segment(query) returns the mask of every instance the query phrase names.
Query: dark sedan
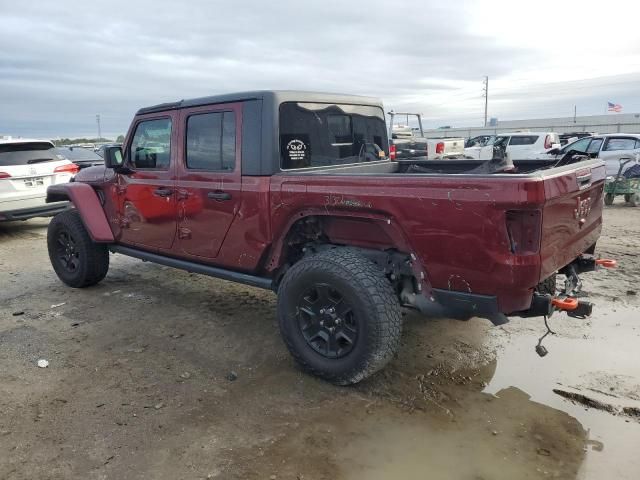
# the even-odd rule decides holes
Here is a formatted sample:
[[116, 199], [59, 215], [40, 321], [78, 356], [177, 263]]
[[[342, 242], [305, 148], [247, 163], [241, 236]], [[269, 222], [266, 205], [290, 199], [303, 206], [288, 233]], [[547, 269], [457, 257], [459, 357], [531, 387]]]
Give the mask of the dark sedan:
[[87, 167], [99, 165], [104, 165], [104, 159], [92, 150], [85, 147], [63, 146], [61, 147], [56, 147], [56, 153], [76, 164], [82, 169]]

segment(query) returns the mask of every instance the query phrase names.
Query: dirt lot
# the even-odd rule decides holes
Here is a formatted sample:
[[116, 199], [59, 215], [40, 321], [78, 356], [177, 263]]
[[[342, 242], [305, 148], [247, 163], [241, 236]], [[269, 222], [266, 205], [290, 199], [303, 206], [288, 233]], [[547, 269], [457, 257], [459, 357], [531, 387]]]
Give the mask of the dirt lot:
[[[616, 205], [605, 211], [605, 232], [598, 251], [621, 261], [620, 269], [585, 275], [585, 290], [597, 304], [597, 310], [589, 321], [554, 315], [549, 322], [558, 335], [546, 337], [549, 356], [539, 359], [533, 348], [545, 329], [541, 319], [515, 319], [499, 329], [480, 319], [463, 322], [406, 315], [401, 354], [385, 371], [354, 387], [337, 388], [299, 372], [277, 334], [274, 294], [113, 255], [110, 273], [99, 286], [83, 290], [68, 289], [57, 280], [49, 264], [45, 246], [46, 220], [0, 224], [0, 479], [202, 479], [502, 479], [531, 478], [640, 479], [640, 317], [638, 240], [640, 236], [640, 209]], [[49, 360], [49, 368], [37, 368], [38, 359]]]

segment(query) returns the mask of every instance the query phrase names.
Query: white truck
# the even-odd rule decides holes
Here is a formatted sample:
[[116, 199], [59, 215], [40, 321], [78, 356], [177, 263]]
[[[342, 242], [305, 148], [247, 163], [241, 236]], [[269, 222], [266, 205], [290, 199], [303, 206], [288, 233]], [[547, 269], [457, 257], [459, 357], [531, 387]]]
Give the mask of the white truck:
[[551, 149], [560, 147], [560, 139], [558, 133], [552, 132], [515, 132], [511, 133], [505, 133], [497, 135], [494, 141], [484, 146], [475, 146], [464, 148], [465, 157], [480, 160], [490, 160], [493, 156], [493, 147], [505, 147], [505, 151], [514, 159], [525, 159], [536, 158]]
[[[464, 158], [464, 138], [426, 138], [424, 132], [422, 125], [421, 114], [415, 113], [397, 113], [391, 110], [388, 114], [390, 119], [389, 131], [390, 147], [390, 157], [397, 160], [410, 159], [415, 159], [438, 160], [445, 159]], [[417, 117], [418, 128], [413, 128], [409, 126], [409, 117]], [[397, 117], [406, 119], [406, 124], [396, 124], [394, 120]]]

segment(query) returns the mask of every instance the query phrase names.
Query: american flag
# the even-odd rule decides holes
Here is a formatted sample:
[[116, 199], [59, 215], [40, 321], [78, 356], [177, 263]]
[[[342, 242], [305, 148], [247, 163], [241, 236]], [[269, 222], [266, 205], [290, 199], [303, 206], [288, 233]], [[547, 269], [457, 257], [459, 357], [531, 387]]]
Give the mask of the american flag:
[[610, 112], [614, 112], [618, 113], [621, 112], [622, 108], [623, 107], [619, 104], [615, 104], [611, 102], [607, 102], [608, 106], [608, 109], [606, 109]]

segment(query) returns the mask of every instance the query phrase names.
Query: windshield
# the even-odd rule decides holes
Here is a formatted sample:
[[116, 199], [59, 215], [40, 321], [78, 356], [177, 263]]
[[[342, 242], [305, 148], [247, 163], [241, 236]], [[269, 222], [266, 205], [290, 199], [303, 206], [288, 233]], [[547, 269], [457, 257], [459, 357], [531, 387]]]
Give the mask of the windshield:
[[379, 107], [371, 106], [313, 103], [284, 102], [280, 107], [280, 144], [281, 164], [283, 169], [306, 168], [381, 160], [388, 158], [388, 142], [383, 110]]
[[52, 144], [48, 142], [33, 142], [29, 143], [20, 143], [0, 144], [0, 166], [11, 166], [24, 165], [52, 161], [62, 160], [64, 157], [57, 155]]

